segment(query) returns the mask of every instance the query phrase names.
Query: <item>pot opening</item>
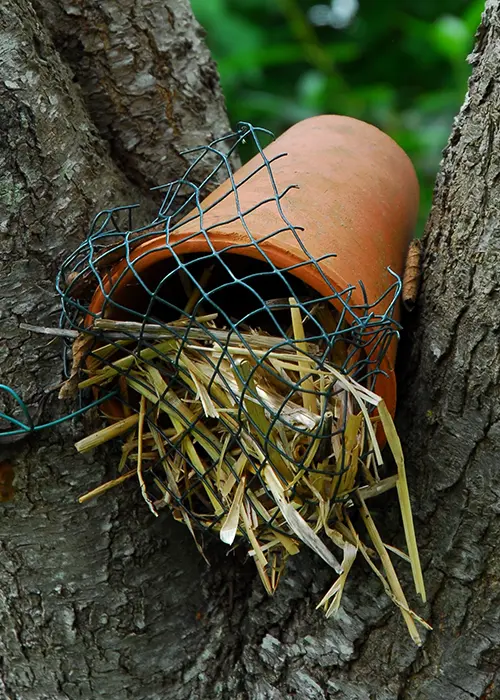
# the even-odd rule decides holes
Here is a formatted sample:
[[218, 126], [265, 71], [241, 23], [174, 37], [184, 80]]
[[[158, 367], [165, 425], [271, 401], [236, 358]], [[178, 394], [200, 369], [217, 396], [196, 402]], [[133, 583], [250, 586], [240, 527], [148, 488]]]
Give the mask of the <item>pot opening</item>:
[[[100, 310], [94, 298], [93, 314], [100, 312], [105, 319], [153, 324], [176, 329], [177, 338], [183, 338], [177, 347], [165, 347], [171, 340], [163, 338], [163, 350], [147, 355], [152, 345], [159, 346], [159, 338], [146, 335], [154, 331], [145, 328], [138, 342], [115, 347], [109, 362], [121, 363], [117, 398], [105, 403], [103, 410], [111, 419], [124, 422], [144, 409], [155, 430], [147, 428], [142, 459], [153, 460], [155, 480], [147, 486], [157, 500], [168, 488], [154, 444], [159, 431], [165, 443], [166, 456], [175, 466], [182, 456], [184, 434], [194, 437], [197, 452], [188, 474], [193, 483], [184, 484], [190, 513], [201, 519], [209, 519], [213, 494], [198, 491], [199, 474], [212, 473], [218, 464], [220, 445], [206, 435], [224, 436], [229, 463], [242, 454], [255, 465], [247, 480], [250, 485], [259, 480], [259, 471], [267, 456], [286, 471], [290, 459], [298, 469], [308, 469], [316, 450], [323, 461], [335, 453], [338, 482], [336, 488], [340, 488], [345, 456], [340, 435], [353, 408], [351, 399], [327, 368], [329, 364], [361, 380], [366, 370], [366, 352], [337, 308], [305, 282], [265, 261], [229, 253], [185, 254], [180, 258], [148, 254], [132, 262], [121, 274], [113, 273], [113, 283]], [[155, 399], [161, 396], [165, 409], [159, 411]], [[206, 376], [211, 376], [205, 391], [199, 391]], [[254, 443], [247, 438], [248, 431], [257, 431]], [[205, 401], [202, 411], [193, 408], [198, 400]], [[106, 372], [101, 363], [92, 373]], [[269, 495], [263, 506], [273, 508]]]
[[[135, 261], [132, 275], [130, 266], [120, 275], [114, 276], [114, 283], [100, 308], [96, 300], [100, 292], [94, 297], [93, 313], [114, 321], [134, 321], [138, 323], [185, 326], [197, 329], [199, 342], [208, 318], [210, 333], [217, 329], [226, 338], [218, 341], [221, 351], [227, 343], [231, 345], [238, 342], [239, 333], [248, 339], [244, 342], [252, 344], [250, 333], [271, 337], [259, 349], [275, 347], [278, 353], [300, 347], [293, 325], [291, 299], [298, 302], [300, 319], [307, 352], [317, 368], [327, 363], [363, 382], [367, 371], [366, 339], [351, 331], [347, 314], [342, 315], [330, 301], [294, 275], [280, 270], [266, 261], [229, 253], [198, 253], [172, 257], [145, 256]], [[116, 415], [122, 413], [108, 403], [105, 407], [105, 412]], [[114, 357], [121, 357], [128, 353], [128, 348], [118, 349]], [[132, 391], [130, 397], [133, 407], [137, 409], [137, 398]], [[206, 340], [211, 341], [208, 332]]]
[[[240, 331], [259, 330], [274, 336], [288, 337], [291, 323], [289, 298], [293, 297], [301, 304], [306, 335], [317, 337], [324, 334], [319, 320], [314, 321], [315, 309], [322, 300], [318, 293], [295, 276], [278, 270], [268, 262], [234, 254], [201, 254], [182, 255], [178, 261], [172, 257], [164, 258], [149, 265], [136, 266], [135, 277], [130, 280], [130, 274], [116, 282], [103, 306], [102, 312], [105, 317], [123, 321], [128, 320], [167, 324], [175, 321], [187, 314], [197, 317], [218, 313], [215, 325], [221, 328], [236, 328]], [[323, 301], [330, 307], [332, 315], [338, 314], [330, 303]]]

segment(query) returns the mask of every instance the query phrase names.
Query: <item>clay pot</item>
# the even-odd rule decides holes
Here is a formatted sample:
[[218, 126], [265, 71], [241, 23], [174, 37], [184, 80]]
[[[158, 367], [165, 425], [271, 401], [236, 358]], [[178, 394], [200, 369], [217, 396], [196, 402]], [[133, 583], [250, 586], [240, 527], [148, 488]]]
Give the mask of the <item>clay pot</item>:
[[[280, 200], [286, 219], [301, 230], [286, 228], [275, 201], [260, 204], [272, 196], [271, 184], [265, 167], [238, 187], [241, 210], [249, 212], [243, 220], [260, 247], [255, 246], [237, 212], [233, 195], [218, 201], [232, 186], [227, 181], [203, 201], [203, 225], [215, 250], [262, 260], [264, 253], [277, 268], [296, 267], [289, 272], [322, 295], [331, 295], [331, 286], [340, 291], [354, 284], [349, 304], [361, 305], [365, 302], [358, 281], [362, 280], [369, 303], [376, 302], [394, 281], [387, 267], [402, 276], [408, 246], [416, 223], [419, 195], [417, 179], [409, 158], [391, 138], [373, 126], [348, 117], [330, 115], [314, 117], [296, 124], [265, 149], [265, 155], [270, 160], [281, 154], [288, 154], [271, 162], [279, 193], [294, 185]], [[172, 253], [165, 245], [165, 234], [158, 234], [137, 247], [131, 255], [136, 274], [147, 281], [166, 265]], [[211, 250], [205, 233], [200, 233], [200, 216], [195, 212], [168, 238], [178, 254], [206, 254]], [[106, 292], [110, 290], [113, 302], [129, 307], [140, 291], [136, 276], [124, 261], [116, 265], [106, 283]], [[394, 371], [397, 341], [395, 336], [381, 365], [386, 374], [378, 375], [374, 389], [383, 396], [390, 411], [394, 415], [396, 400], [396, 381]], [[259, 154], [236, 172], [235, 181], [240, 183], [263, 163]], [[91, 313], [100, 313], [104, 302], [103, 292], [98, 288], [90, 306]], [[380, 302], [373, 312], [382, 314], [392, 297]], [[332, 253], [337, 254], [316, 265], [311, 261]], [[400, 311], [396, 308], [394, 315], [397, 320]]]

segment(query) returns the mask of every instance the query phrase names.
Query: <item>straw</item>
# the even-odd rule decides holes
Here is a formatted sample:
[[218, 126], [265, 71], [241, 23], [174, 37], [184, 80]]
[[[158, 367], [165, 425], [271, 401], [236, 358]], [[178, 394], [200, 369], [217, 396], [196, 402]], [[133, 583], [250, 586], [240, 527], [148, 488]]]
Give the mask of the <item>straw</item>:
[[[207, 314], [196, 328], [183, 326], [184, 318], [167, 326], [97, 319], [95, 326], [107, 334], [129, 333], [133, 338], [96, 347], [86, 364], [87, 378], [79, 382], [79, 387], [117, 386], [123, 407], [123, 418], [76, 443], [80, 451], [92, 449], [115, 437], [125, 437], [119, 468], [135, 468], [80, 497], [82, 502], [109, 490], [136, 474], [143, 497], [155, 516], [160, 505], [170, 508], [175, 518], [185, 523], [195, 540], [196, 526], [213, 530], [228, 547], [245, 540], [265, 589], [271, 595], [276, 589], [286, 560], [306, 545], [338, 574], [319, 604], [328, 617], [338, 612], [346, 582], [353, 573], [357, 551], [363, 555], [402, 614], [412, 639], [420, 645], [416, 622], [426, 625], [409, 607], [388, 552], [411, 564], [416, 590], [424, 600], [425, 596], [401, 447], [392, 419], [379, 395], [331, 364], [331, 358], [347, 353], [347, 347], [329, 350], [329, 360], [319, 359], [321, 348], [307, 340], [299, 303], [292, 297], [280, 302], [290, 310], [291, 326], [289, 340], [272, 337], [261, 331], [238, 334], [212, 327], [217, 315]], [[398, 494], [409, 554], [384, 543], [365, 502], [396, 487]], [[384, 462], [373, 423], [379, 419], [397, 465], [397, 473], [381, 479], [377, 470]], [[353, 527], [347, 512], [357, 506], [366, 525], [368, 539], [365, 543]], [[319, 306], [310, 312], [327, 324], [334, 323], [333, 316]], [[320, 535], [344, 553], [341, 564]], [[152, 341], [144, 346], [139, 325]], [[146, 470], [152, 476], [148, 487], [145, 477]], [[199, 298], [194, 290], [189, 302]]]

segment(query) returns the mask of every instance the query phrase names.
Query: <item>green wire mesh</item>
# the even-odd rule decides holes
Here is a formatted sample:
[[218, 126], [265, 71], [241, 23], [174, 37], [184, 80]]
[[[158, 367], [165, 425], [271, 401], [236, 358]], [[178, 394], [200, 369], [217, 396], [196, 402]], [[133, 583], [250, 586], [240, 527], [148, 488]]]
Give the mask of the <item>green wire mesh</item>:
[[[193, 160], [182, 178], [157, 188], [163, 194], [157, 217], [147, 226], [133, 228], [136, 205], [104, 209], [94, 220], [87, 238], [66, 258], [55, 281], [61, 300], [60, 328], [79, 332], [92, 340], [86, 344], [86, 363], [100, 362], [101, 368], [123, 356], [125, 346], [138, 359], [146, 350], [156, 348], [150, 357], [140, 362], [158, 370], [159, 366], [166, 388], [159, 401], [168, 402], [171, 390], [193, 400], [197, 397], [188, 373], [181, 361], [184, 351], [196, 340], [199, 355], [211, 369], [212, 377], [207, 390], [217, 381], [239, 406], [233, 422], [225, 423], [222, 418], [208, 418], [200, 413], [172, 438], [172, 430], [158, 418], [158, 405], [148, 405], [146, 419], [157, 427], [167, 452], [148, 464], [143, 476], [152, 501], [168, 492], [171, 506], [188, 513], [190, 518], [211, 529], [227, 516], [229, 505], [212, 486], [220, 460], [238, 482], [231, 453], [243, 452], [251, 466], [251, 479], [265, 492], [268, 488], [262, 476], [263, 463], [293, 459], [296, 471], [312, 476], [318, 471], [311, 466], [310, 447], [319, 441], [328, 446], [336, 435], [343, 435], [346, 409], [334, 421], [327, 408], [339, 391], [338, 382], [314, 392], [321, 410], [309, 425], [297, 425], [287, 408], [298, 392], [307, 393], [307, 375], [290, 382], [269, 361], [271, 354], [292, 351], [308, 358], [320, 369], [330, 365], [372, 390], [381, 371], [381, 362], [399, 326], [392, 315], [401, 290], [400, 278], [394, 274], [394, 282], [380, 299], [369, 301], [360, 280], [358, 283], [365, 303], [351, 303], [355, 286], [335, 289], [324, 274], [320, 262], [335, 257], [334, 251], [317, 259], [311, 258], [301, 239], [301, 229], [288, 220], [282, 206], [293, 183], [280, 190], [273, 175], [273, 161], [286, 156], [284, 153], [268, 159], [260, 142], [272, 135], [265, 130], [241, 122], [235, 132], [183, 155]], [[82, 408], [50, 423], [35, 425], [24, 403], [11, 387], [0, 385], [25, 415], [25, 421], [0, 412], [0, 417], [14, 427], [2, 436], [21, 435], [50, 426], [80, 414], [87, 408], [102, 403], [104, 413], [122, 417], [139, 411], [139, 391], [121, 392], [116, 381], [81, 391]], [[203, 196], [219, 183], [223, 174], [231, 183], [230, 189], [209, 206], [212, 209], [227, 196], [234, 199], [235, 219], [217, 222], [217, 226], [239, 220], [248, 234], [248, 243], [228, 245], [216, 251], [211, 241], [211, 228], [204, 228]], [[165, 474], [164, 460], [177, 458], [189, 461], [182, 444], [188, 434], [202, 446], [203, 473], [196, 462], [189, 465], [196, 477], [184, 489], [173, 488]], [[304, 255], [304, 262], [279, 269], [271, 261], [263, 244], [283, 231], [291, 231]], [[265, 205], [273, 204], [283, 225], [265, 238], [257, 238], [247, 223], [247, 216]], [[239, 187], [265, 172], [268, 182], [268, 196], [250, 210], [241, 209]], [[233, 155], [244, 142], [259, 155], [259, 165], [243, 181], [237, 181], [231, 164]], [[204, 236], [208, 253], [183, 255], [178, 249], [187, 239], [180, 241], [171, 237], [186, 220], [197, 224], [188, 238]], [[255, 387], [255, 377], [264, 370], [269, 380], [287, 384], [280, 405], [264, 404]], [[142, 272], [135, 251], [143, 243], [156, 239], [158, 248], [168, 251], [168, 259]], [[295, 276], [300, 266], [313, 265], [329, 290], [327, 295], [319, 295]], [[290, 297], [300, 309], [308, 351], [290, 333]], [[291, 455], [272, 436], [282, 428], [295, 431], [302, 448]], [[103, 331], [92, 324], [103, 318], [136, 322], [133, 330]], [[158, 352], [158, 328], [177, 341], [175, 354]], [[205, 425], [214, 431], [221, 419], [226, 436], [224, 451], [216, 440], [209, 446]], [[242, 426], [251, 425], [264, 453], [260, 457], [249, 449]], [[204, 481], [213, 502], [220, 505], [207, 521], [209, 507], [199, 497], [199, 483]], [[326, 330], [318, 310], [336, 308], [334, 329]], [[249, 401], [266, 409], [265, 430], [248, 410]], [[257, 332], [274, 339], [271, 347], [257, 351], [251, 335]], [[228, 361], [237, 380], [237, 390], [221, 371], [221, 364]], [[336, 462], [335, 475], [342, 475], [346, 470], [344, 443]], [[125, 301], [120, 291], [123, 279], [132, 273], [133, 282]], [[197, 178], [204, 161], [216, 162], [209, 177]], [[234, 357], [231, 348], [235, 345], [246, 352], [247, 361], [243, 364]], [[100, 290], [104, 302], [96, 312], [92, 302], [96, 290]], [[126, 379], [136, 367], [130, 363], [117, 373]], [[116, 352], [103, 359], [100, 349], [109, 344]], [[68, 345], [64, 353], [65, 376], [70, 376]], [[110, 272], [119, 261], [126, 261], [119, 275]], [[210, 326], [198, 319], [217, 314]], [[340, 344], [350, 349], [343, 357], [336, 350]], [[195, 302], [187, 313], [185, 304], [194, 297]], [[385, 298], [383, 315], [375, 312]], [[251, 257], [246, 249], [254, 247], [258, 254]], [[294, 498], [296, 485], [290, 489], [290, 498]]]
[[[165, 458], [187, 457], [182, 447], [186, 434], [203, 443], [207, 419], [212, 427], [218, 420], [198, 414], [175, 439], [158, 418], [158, 406], [148, 406], [146, 419], [156, 425], [168, 450], [145, 470], [146, 486], [153, 500], [168, 492], [172, 503], [206, 527], [207, 519], [203, 503], [192, 503], [200, 480], [204, 480], [221, 509], [210, 518], [211, 528], [227, 515], [228, 505], [213, 486], [218, 461], [213, 454], [218, 453], [236, 480], [240, 479], [227, 455], [236, 448], [246, 455], [260, 489], [268, 489], [261, 473], [262, 462], [248, 447], [240, 427], [249, 423], [258, 435], [267, 462], [291, 458], [271, 436], [278, 423], [302, 436], [303, 450], [292, 455], [297, 469], [314, 475], [315, 469], [308, 465], [308, 446], [319, 440], [325, 442], [344, 431], [346, 422], [334, 425], [326, 409], [339, 385], [331, 383], [325, 391], [315, 391], [321, 409], [314, 424], [298, 426], [286, 411], [287, 404], [299, 392], [303, 392], [307, 377], [289, 383], [281, 405], [265, 408], [269, 426], [264, 431], [248, 410], [248, 400], [262, 404], [253, 380], [262, 367], [280, 383], [285, 379], [268, 363], [270, 352], [300, 351], [320, 368], [330, 362], [340, 342], [351, 349], [335, 368], [372, 390], [381, 371], [381, 362], [399, 327], [392, 314], [402, 286], [397, 274], [382, 298], [369, 302], [360, 281], [364, 304], [352, 304], [353, 285], [337, 291], [326, 277], [319, 263], [335, 256], [334, 251], [314, 260], [302, 243], [301, 229], [288, 220], [282, 205], [293, 183], [280, 191], [273, 175], [273, 162], [287, 154], [267, 158], [260, 141], [271, 135], [267, 131], [242, 122], [232, 134], [184, 154], [194, 159], [182, 178], [158, 188], [164, 194], [156, 219], [146, 226], [134, 228], [134, 205], [103, 210], [93, 221], [88, 238], [65, 260], [55, 282], [62, 304], [61, 327], [93, 335], [93, 344], [87, 348], [89, 358], [104, 362], [98, 351], [105, 344], [115, 345], [116, 353], [108, 363], [123, 355], [123, 341], [128, 339], [136, 357], [157, 345], [158, 326], [178, 341], [176, 354], [156, 352], [152, 358], [141, 362], [160, 369], [167, 388], [159, 400], [168, 402], [169, 390], [182, 391], [184, 396], [197, 395], [180, 361], [186, 347], [202, 334], [220, 351], [215, 355], [198, 341], [200, 357], [212, 368], [213, 380], [221, 381], [221, 361], [228, 360], [238, 381], [238, 392], [222, 377], [224, 388], [237, 402], [236, 426], [223, 426], [229, 437], [223, 455], [218, 442], [213, 441], [213, 450], [202, 449], [204, 474], [196, 463], [190, 465], [197, 476], [182, 492], [171, 487], [162, 464]], [[215, 250], [210, 235], [212, 228], [203, 228], [203, 196], [223, 174], [229, 179], [232, 188], [212, 204], [211, 209], [226, 197], [234, 198], [236, 215], [249, 236], [248, 242]], [[251, 210], [242, 210], [238, 195], [240, 186], [265, 171], [269, 194], [253, 211], [272, 202], [278, 212], [283, 226], [265, 239], [257, 239], [246, 220]], [[279, 269], [271, 262], [263, 243], [284, 230], [291, 232], [304, 253], [304, 262]], [[243, 142], [259, 154], [260, 164], [242, 181], [236, 181], [230, 158]], [[182, 255], [178, 248], [185, 240], [174, 240], [171, 235], [188, 220], [199, 224], [188, 238], [204, 236], [209, 253]], [[141, 272], [134, 252], [138, 246], [155, 238], [169, 254], [168, 259]], [[301, 265], [314, 265], [330, 292], [321, 296], [294, 276]], [[300, 309], [309, 352], [304, 353], [290, 332], [290, 302], [292, 296]], [[139, 393], [131, 391], [116, 397], [113, 412], [124, 415], [139, 411]], [[92, 327], [93, 321], [104, 318], [136, 322], [135, 331], [106, 332]], [[258, 353], [250, 335], [257, 330], [276, 339], [274, 346]], [[336, 308], [334, 329], [326, 331], [318, 317], [318, 308]], [[235, 344], [245, 349], [248, 360], [245, 372], [229, 350]], [[199, 168], [210, 157], [216, 163], [210, 175], [196, 185]], [[109, 386], [95, 388], [90, 397], [94, 402], [109, 397]], [[133, 282], [125, 303], [120, 290], [124, 278], [132, 272]], [[103, 303], [98, 312], [90, 306], [95, 289], [102, 291]], [[197, 319], [217, 313], [215, 324], [209, 327]], [[109, 276], [114, 264], [126, 260], [120, 275]], [[248, 247], [256, 247], [259, 259], [242, 255]], [[196, 289], [198, 298], [187, 314], [186, 303]], [[336, 474], [344, 473], [344, 453], [336, 465]], [[374, 311], [386, 297], [386, 310], [382, 315]], [[119, 372], [125, 377], [135, 369], [133, 363]], [[182, 327], [174, 325], [180, 317], [186, 320]], [[149, 324], [155, 324], [155, 333], [150, 332]]]

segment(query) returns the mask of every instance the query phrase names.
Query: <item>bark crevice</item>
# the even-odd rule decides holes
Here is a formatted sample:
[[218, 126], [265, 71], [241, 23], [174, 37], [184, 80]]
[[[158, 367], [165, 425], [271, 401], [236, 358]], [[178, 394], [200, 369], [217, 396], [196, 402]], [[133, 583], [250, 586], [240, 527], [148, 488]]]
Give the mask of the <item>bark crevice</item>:
[[[132, 0], [102, 3], [90, 0], [76, 4], [70, 0], [36, 0], [35, 5], [39, 17], [53, 39], [55, 47], [69, 68], [80, 90], [89, 115], [101, 136], [108, 145], [113, 158], [132, 183], [144, 191], [179, 177], [188, 164], [181, 154], [183, 150], [209, 142], [227, 131], [227, 119], [215, 65], [201, 38], [201, 30], [192, 13], [188, 0], [170, 0], [164, 4], [152, 0], [139, 4]], [[200, 176], [208, 174], [209, 164]]]

